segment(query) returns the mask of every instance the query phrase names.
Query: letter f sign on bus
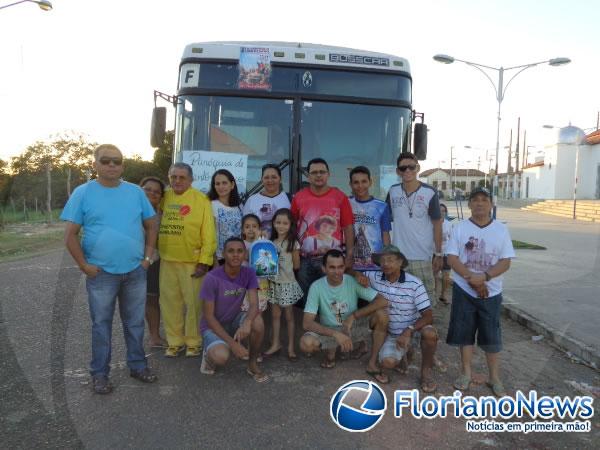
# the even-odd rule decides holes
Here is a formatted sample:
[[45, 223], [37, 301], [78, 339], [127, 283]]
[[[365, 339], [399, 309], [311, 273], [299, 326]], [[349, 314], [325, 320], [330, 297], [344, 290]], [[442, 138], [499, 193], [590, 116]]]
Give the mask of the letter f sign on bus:
[[199, 64], [185, 64], [181, 66], [180, 73], [179, 88], [193, 87], [198, 87], [200, 66]]

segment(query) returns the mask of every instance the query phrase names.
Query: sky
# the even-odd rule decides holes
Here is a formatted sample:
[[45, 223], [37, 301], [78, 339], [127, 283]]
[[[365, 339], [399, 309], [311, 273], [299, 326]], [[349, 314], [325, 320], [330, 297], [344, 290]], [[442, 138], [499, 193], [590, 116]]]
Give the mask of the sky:
[[[573, 63], [558, 68], [543, 64], [522, 72], [509, 84], [502, 106], [501, 147], [508, 145], [511, 127], [516, 136], [517, 119], [521, 117], [521, 131], [526, 130], [531, 155], [553, 141], [555, 133], [542, 125], [595, 127], [600, 104], [600, 91], [597, 80], [600, 75], [600, 3], [583, 0], [559, 1], [502, 0], [338, 1], [264, 1], [252, 3], [232, 0], [226, 2], [135, 0], [52, 0], [53, 10], [45, 13], [34, 4], [26, 3], [0, 10], [0, 159], [20, 154], [28, 145], [62, 131], [73, 130], [87, 134], [93, 141], [114, 143], [128, 155], [137, 154], [149, 160], [154, 152], [149, 143], [153, 90], [176, 94], [179, 61], [185, 45], [194, 42], [229, 40], [257, 40], [307, 42], [342, 46], [393, 54], [408, 59], [413, 75], [413, 107], [424, 114], [429, 129], [428, 156], [422, 167], [449, 167], [451, 146], [457, 166], [487, 170], [485, 157], [495, 153], [497, 113], [497, 103], [493, 86], [480, 72], [460, 62], [444, 66], [431, 58], [439, 53], [494, 67], [509, 67], [568, 56]], [[506, 152], [502, 150], [499, 160], [506, 167]], [[490, 72], [492, 79], [497, 81], [497, 72]], [[505, 78], [517, 71], [506, 71]], [[0, 0], [0, 6], [11, 2]]]

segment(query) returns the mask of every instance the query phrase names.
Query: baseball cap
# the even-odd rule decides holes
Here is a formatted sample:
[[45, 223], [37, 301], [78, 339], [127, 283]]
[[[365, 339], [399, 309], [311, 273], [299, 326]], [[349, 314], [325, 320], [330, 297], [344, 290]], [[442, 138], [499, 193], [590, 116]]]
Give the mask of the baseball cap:
[[394, 255], [400, 258], [406, 262], [408, 261], [404, 254], [400, 251], [398, 247], [393, 245], [389, 244], [383, 247], [381, 251], [373, 254], [372, 259], [374, 263], [380, 266], [380, 260], [383, 255]]
[[481, 187], [481, 186], [472, 190], [469, 195], [469, 200], [471, 200], [475, 195], [479, 194], [483, 194], [487, 196], [489, 198], [491, 198], [491, 195], [489, 190], [484, 187]]

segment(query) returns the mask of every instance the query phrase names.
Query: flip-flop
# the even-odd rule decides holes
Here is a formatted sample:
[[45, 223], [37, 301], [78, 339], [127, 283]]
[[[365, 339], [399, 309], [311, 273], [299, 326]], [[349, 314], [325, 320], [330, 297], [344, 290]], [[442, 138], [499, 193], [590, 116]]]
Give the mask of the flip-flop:
[[448, 369], [447, 365], [444, 362], [437, 358], [435, 358], [434, 361], [434, 366], [437, 371], [441, 373], [446, 373]]
[[437, 389], [437, 385], [431, 377], [421, 378], [421, 390], [426, 393], [432, 393], [436, 391]]
[[276, 356], [280, 354], [282, 349], [282, 347], [280, 347], [280, 348], [270, 353], [264, 352], [263, 351], [262, 356], [264, 359]]
[[293, 363], [298, 362], [299, 359], [297, 355], [293, 354], [295, 355], [289, 355], [288, 353], [288, 360]]
[[491, 388], [492, 391], [495, 396], [500, 398], [506, 396], [507, 394], [505, 389], [502, 383], [500, 382], [490, 383], [492, 382], [486, 382], [486, 385]]
[[336, 365], [335, 359], [330, 359], [326, 357], [325, 357], [320, 364], [320, 367], [324, 369], [333, 369]]
[[383, 373], [381, 369], [375, 370], [368, 370], [367, 368], [366, 373], [372, 377], [378, 382], [381, 384], [388, 384], [390, 381], [389, 376], [384, 373]]
[[266, 382], [270, 380], [270, 378], [266, 373], [262, 372], [254, 372], [248, 368], [247, 367], [246, 372], [247, 374], [254, 379], [254, 381], [258, 383], [262, 383]]
[[470, 377], [463, 374], [462, 374], [455, 380], [453, 384], [454, 388], [458, 389], [459, 390], [464, 391], [468, 390], [471, 382], [471, 378]]

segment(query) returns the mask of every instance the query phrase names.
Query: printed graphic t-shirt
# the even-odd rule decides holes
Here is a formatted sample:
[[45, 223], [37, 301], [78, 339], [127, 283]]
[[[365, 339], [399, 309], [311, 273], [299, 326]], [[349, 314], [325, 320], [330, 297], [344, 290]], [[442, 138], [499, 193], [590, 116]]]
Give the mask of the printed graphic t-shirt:
[[290, 208], [290, 202], [288, 196], [284, 191], [273, 197], [269, 197], [259, 193], [251, 196], [246, 202], [243, 208], [243, 215], [250, 214], [254, 214], [258, 216], [260, 220], [260, 229], [267, 232], [267, 237], [270, 238], [272, 218], [277, 210], [283, 208]]
[[441, 216], [437, 191], [429, 185], [422, 182], [417, 190], [408, 195], [404, 189], [402, 183], [391, 186], [386, 201], [390, 208], [394, 224], [393, 228], [392, 243], [399, 248], [404, 255], [410, 260], [421, 261], [430, 261], [435, 252], [434, 243], [433, 225], [432, 220], [439, 220]]
[[[224, 324], [232, 321], [241, 311], [241, 306], [247, 291], [251, 289], [258, 289], [258, 282], [254, 270], [245, 266], [241, 267], [240, 272], [236, 278], [230, 278], [225, 271], [223, 266], [220, 266], [207, 273], [203, 281], [199, 297], [203, 302], [215, 302], [214, 314], [219, 323]], [[203, 317], [200, 324], [201, 333], [209, 328], [208, 324]]]
[[162, 217], [159, 232], [159, 238], [158, 245], [162, 260], [181, 262], [212, 264], [216, 246], [216, 237], [211, 205], [205, 194], [193, 188], [189, 188], [180, 196], [170, 189], [166, 191], [161, 203]]
[[225, 241], [231, 237], [240, 237], [241, 233], [241, 227], [242, 213], [241, 208], [237, 206], [231, 207], [225, 205], [217, 199], [211, 201], [212, 211], [216, 223], [217, 243], [216, 258], [223, 258], [223, 250]]
[[372, 198], [365, 201], [361, 201], [351, 196], [349, 199], [353, 211], [355, 240], [354, 247], [354, 269], [363, 271], [368, 270], [379, 270], [379, 267], [372, 260], [372, 254], [381, 251], [383, 244], [382, 233], [391, 231], [391, 224], [388, 204], [378, 199]]
[[318, 314], [320, 323], [327, 327], [340, 327], [345, 319], [357, 309], [358, 299], [361, 298], [370, 302], [377, 296], [377, 291], [369, 287], [366, 288], [362, 286], [350, 275], [344, 274], [342, 283], [338, 286], [332, 286], [327, 282], [327, 277], [323, 277], [313, 283], [310, 287], [304, 312]]
[[[458, 256], [461, 262], [470, 270], [475, 273], [483, 273], [496, 264], [499, 259], [514, 258], [515, 254], [507, 226], [493, 219], [487, 226], [481, 227], [470, 220], [463, 220], [453, 226], [452, 232], [446, 251], [448, 255]], [[491, 278], [487, 285], [490, 298], [502, 292], [503, 276]], [[453, 273], [453, 279], [465, 292], [474, 297], [478, 296], [475, 290], [471, 288], [466, 280], [456, 273]]]
[[325, 194], [316, 195], [307, 187], [298, 192], [292, 200], [291, 211], [298, 225], [298, 234], [301, 247], [301, 255], [310, 257], [321, 256], [328, 250], [332, 248], [341, 250], [343, 239], [343, 228], [353, 224], [352, 208], [348, 199], [343, 192], [336, 188], [331, 187]]

